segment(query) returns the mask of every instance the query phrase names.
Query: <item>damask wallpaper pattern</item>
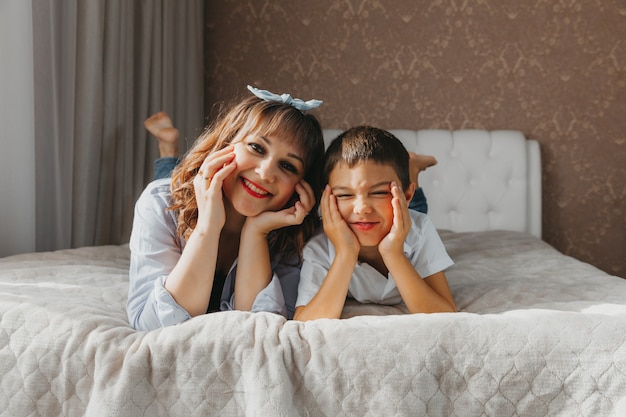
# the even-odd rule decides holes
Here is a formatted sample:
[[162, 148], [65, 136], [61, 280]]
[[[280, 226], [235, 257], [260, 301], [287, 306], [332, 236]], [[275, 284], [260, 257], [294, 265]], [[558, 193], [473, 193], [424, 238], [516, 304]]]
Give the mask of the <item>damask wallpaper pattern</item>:
[[542, 0], [531, 2], [497, 0], [371, 1], [367, 0], [317, 1], [224, 0], [206, 2], [205, 70], [207, 114], [214, 114], [213, 105], [243, 95], [247, 84], [304, 98], [320, 98], [326, 103], [316, 112], [325, 127], [344, 128], [364, 122], [384, 128], [516, 129], [541, 142], [543, 163], [543, 239], [567, 254], [593, 264], [610, 273], [626, 278], [626, 0]]

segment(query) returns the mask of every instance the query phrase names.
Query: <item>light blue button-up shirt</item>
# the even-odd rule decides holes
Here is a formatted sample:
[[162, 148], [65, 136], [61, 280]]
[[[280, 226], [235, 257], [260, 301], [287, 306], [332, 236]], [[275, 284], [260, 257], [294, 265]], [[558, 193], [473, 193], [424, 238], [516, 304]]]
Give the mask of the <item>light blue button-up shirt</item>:
[[[129, 277], [129, 290], [127, 306], [128, 317], [131, 325], [138, 330], [150, 330], [183, 322], [191, 318], [190, 314], [178, 304], [164, 286], [165, 280], [180, 258], [185, 243], [176, 236], [177, 222], [174, 211], [166, 210], [171, 204], [170, 177], [151, 182], [136, 202], [133, 226], [130, 241], [131, 255]], [[273, 277], [269, 285], [258, 294], [251, 309], [252, 312], [266, 311], [280, 314], [288, 318], [293, 318], [300, 271], [300, 265], [296, 262], [283, 263], [278, 255], [272, 252], [270, 247], [272, 262]], [[233, 310], [234, 284], [237, 260], [235, 261], [226, 278], [221, 298], [221, 310]]]

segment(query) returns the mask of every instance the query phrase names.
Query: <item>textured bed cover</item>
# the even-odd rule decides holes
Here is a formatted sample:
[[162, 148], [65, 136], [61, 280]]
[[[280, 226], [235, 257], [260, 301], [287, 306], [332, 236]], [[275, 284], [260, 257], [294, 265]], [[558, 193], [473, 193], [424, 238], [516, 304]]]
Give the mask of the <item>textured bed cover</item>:
[[0, 413], [4, 416], [108, 415], [125, 416], [155, 415], [364, 416], [398, 415], [445, 416], [626, 416], [626, 280], [608, 275], [591, 266], [565, 256], [533, 236], [515, 232], [440, 233], [456, 264], [446, 272], [460, 312], [452, 314], [407, 315], [402, 307], [348, 304], [344, 312], [345, 320], [320, 320], [301, 324], [266, 313], [224, 312], [198, 317], [183, 324], [151, 332], [137, 332], [129, 327], [125, 311], [129, 255], [127, 246], [110, 246], [14, 256], [0, 259]]

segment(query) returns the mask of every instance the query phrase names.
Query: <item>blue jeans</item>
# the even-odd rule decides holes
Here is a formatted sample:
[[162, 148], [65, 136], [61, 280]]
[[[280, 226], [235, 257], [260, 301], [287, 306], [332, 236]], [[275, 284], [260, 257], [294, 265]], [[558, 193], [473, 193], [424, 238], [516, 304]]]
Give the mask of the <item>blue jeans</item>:
[[415, 191], [411, 200], [409, 203], [409, 209], [410, 209], [426, 214], [428, 213], [428, 208], [427, 199], [421, 187], [418, 187]]
[[[172, 171], [179, 162], [179, 159], [174, 157], [167, 157], [156, 159], [154, 163], [154, 180], [169, 177]], [[428, 208], [427, 200], [422, 188], [417, 188], [409, 204], [409, 209], [410, 209], [427, 214]]]
[[154, 161], [154, 179], [160, 179], [170, 177], [172, 170], [176, 167], [179, 162], [179, 159], [175, 157], [165, 157], [163, 158], [159, 158]]

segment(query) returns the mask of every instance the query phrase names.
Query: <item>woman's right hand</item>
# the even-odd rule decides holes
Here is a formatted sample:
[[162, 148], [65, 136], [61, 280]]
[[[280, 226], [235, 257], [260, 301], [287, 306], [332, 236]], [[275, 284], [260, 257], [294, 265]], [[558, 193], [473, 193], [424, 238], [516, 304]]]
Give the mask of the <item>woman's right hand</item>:
[[198, 214], [196, 226], [188, 239], [180, 257], [164, 283], [165, 288], [172, 296], [176, 302], [193, 317], [206, 313], [209, 304], [213, 286], [217, 262], [219, 246], [219, 236], [226, 220], [225, 208], [222, 195], [222, 187], [224, 179], [235, 170], [236, 164], [234, 160], [235, 155], [231, 146], [208, 155], [199, 168], [198, 173], [193, 179], [194, 192], [196, 197]]
[[209, 226], [219, 225], [220, 229], [225, 224], [226, 218], [222, 190], [223, 182], [226, 177], [233, 172], [236, 167], [234, 148], [233, 146], [229, 146], [218, 151], [210, 153], [205, 159], [200, 167], [197, 175], [193, 180], [194, 189], [198, 208], [198, 213], [196, 229], [202, 232], [206, 232]]

